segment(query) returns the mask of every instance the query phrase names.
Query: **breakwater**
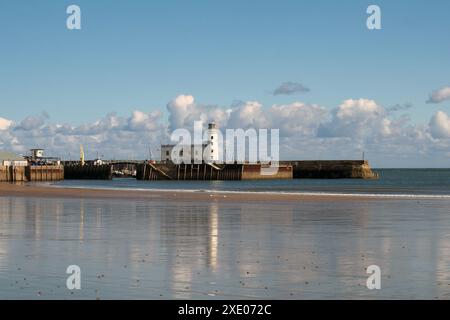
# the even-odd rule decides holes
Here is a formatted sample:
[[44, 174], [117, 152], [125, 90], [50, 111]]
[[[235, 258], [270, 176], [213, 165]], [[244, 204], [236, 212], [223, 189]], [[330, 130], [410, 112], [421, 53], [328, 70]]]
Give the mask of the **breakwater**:
[[[155, 163], [143, 162], [136, 165], [136, 179], [141, 180], [242, 180], [283, 179], [378, 179], [377, 173], [372, 171], [367, 160], [337, 160], [319, 161], [312, 160], [308, 161], [282, 161], [275, 175], [264, 175], [264, 165], [258, 164], [179, 164], [161, 162]], [[83, 166], [70, 164], [62, 166], [0, 166], [0, 181], [4, 182], [27, 181], [56, 181], [66, 179], [86, 179], [109, 180], [113, 178], [113, 165], [109, 164], [103, 165], [87, 165]]]
[[284, 161], [280, 163], [292, 165], [293, 169], [293, 178], [298, 179], [373, 179], [377, 179], [379, 175], [375, 172], [373, 172], [367, 160], [311, 160], [309, 161]]
[[11, 182], [52, 181], [58, 181], [64, 179], [64, 167], [60, 165], [54, 165], [52, 166], [0, 166], [0, 182]]
[[137, 171], [136, 178], [139, 180], [251, 180], [274, 179], [293, 179], [293, 173], [291, 165], [281, 165], [273, 175], [263, 175], [268, 166], [257, 164], [210, 164], [206, 163], [200, 164], [186, 164], [158, 163], [144, 163], [137, 166]]
[[242, 180], [283, 179], [378, 179], [378, 174], [371, 169], [368, 160], [311, 160], [309, 161], [281, 161], [277, 172], [273, 175], [265, 175], [261, 173], [265, 170], [264, 165], [258, 164], [226, 164], [222, 165], [214, 164], [183, 164], [177, 165], [170, 163], [144, 163], [137, 166], [137, 179], [142, 180]]

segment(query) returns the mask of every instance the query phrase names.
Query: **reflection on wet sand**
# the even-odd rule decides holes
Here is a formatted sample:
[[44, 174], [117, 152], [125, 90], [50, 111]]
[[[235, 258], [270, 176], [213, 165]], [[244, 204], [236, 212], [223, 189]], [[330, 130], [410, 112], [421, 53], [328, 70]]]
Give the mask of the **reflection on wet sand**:
[[[157, 200], [115, 200], [2, 197], [0, 201], [0, 298], [7, 298], [215, 298], [283, 298], [294, 299], [317, 298], [448, 298], [450, 293], [449, 268], [450, 238], [447, 233], [450, 222], [447, 218], [449, 202], [442, 200], [417, 202], [409, 200], [320, 202], [312, 201], [267, 203], [263, 206], [256, 202], [232, 201], [222, 202], [218, 200], [193, 202], [179, 201], [165, 202]], [[80, 265], [82, 272], [82, 291], [70, 291], [65, 288], [66, 268], [72, 264]], [[372, 263], [382, 268], [382, 291], [370, 291], [364, 286], [367, 278], [366, 269]]]

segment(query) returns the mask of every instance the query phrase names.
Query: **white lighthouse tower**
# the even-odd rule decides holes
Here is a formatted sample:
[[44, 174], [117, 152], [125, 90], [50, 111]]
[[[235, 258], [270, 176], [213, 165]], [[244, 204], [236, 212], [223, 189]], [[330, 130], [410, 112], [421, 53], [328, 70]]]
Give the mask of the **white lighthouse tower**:
[[215, 162], [219, 161], [219, 147], [220, 149], [219, 133], [215, 122], [212, 122], [208, 124], [208, 128], [206, 132], [207, 137], [206, 141], [207, 145], [205, 159], [208, 162]]

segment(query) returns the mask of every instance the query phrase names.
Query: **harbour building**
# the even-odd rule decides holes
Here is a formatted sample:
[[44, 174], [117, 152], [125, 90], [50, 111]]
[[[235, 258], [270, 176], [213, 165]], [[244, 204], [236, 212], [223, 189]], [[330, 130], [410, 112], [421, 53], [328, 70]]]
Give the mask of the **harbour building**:
[[[217, 127], [216, 123], [213, 122], [208, 124], [208, 128], [205, 134], [206, 140], [200, 145], [193, 144], [189, 145], [183, 145], [169, 144], [161, 145], [161, 161], [168, 162], [175, 162], [173, 157], [175, 156], [181, 159], [186, 159], [187, 161], [192, 163], [202, 161], [212, 163], [219, 162], [219, 151], [221, 147], [219, 143], [219, 131]], [[178, 154], [173, 155], [174, 148], [178, 146], [178, 148], [175, 152]]]
[[12, 152], [6, 151], [0, 151], [0, 166], [27, 166], [28, 164], [27, 160], [23, 157], [19, 156]]

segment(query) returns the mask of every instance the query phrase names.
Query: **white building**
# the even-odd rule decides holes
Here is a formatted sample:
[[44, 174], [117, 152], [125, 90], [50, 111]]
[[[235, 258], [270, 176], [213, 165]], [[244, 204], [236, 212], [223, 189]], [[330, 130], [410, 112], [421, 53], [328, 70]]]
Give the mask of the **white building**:
[[[216, 125], [214, 122], [208, 124], [208, 128], [205, 134], [207, 138], [202, 145], [179, 145], [179, 150], [176, 156], [183, 159], [190, 159], [191, 164], [202, 160], [206, 162], [215, 162], [219, 161], [219, 133]], [[168, 162], [173, 161], [172, 156], [173, 149], [178, 145], [170, 144], [161, 145], [161, 161], [165, 161]]]
[[208, 150], [209, 156], [209, 160], [213, 162], [218, 161], [219, 159], [219, 148], [221, 147], [219, 144], [219, 133], [216, 125], [214, 122], [208, 124], [208, 128], [207, 133], [208, 138], [207, 140], [210, 147], [210, 150]]
[[[179, 152], [177, 156], [181, 158], [190, 159], [192, 163], [197, 159], [202, 159], [202, 156], [207, 147], [207, 143], [202, 145], [181, 145]], [[161, 160], [167, 162], [172, 160], [172, 151], [176, 145], [170, 144], [165, 145], [161, 145]]]
[[31, 149], [30, 152], [31, 150], [31, 155], [32, 159], [39, 159], [44, 157], [44, 150], [42, 149]]
[[26, 166], [28, 165], [28, 161], [22, 157], [19, 156], [11, 152], [1, 151], [0, 152], [0, 166]]

